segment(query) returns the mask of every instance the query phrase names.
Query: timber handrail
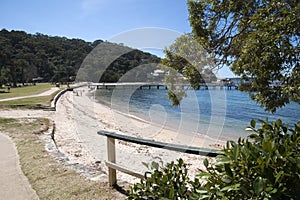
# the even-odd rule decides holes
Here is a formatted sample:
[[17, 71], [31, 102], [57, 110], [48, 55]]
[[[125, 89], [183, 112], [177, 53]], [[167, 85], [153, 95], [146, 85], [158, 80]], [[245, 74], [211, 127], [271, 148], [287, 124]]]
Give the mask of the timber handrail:
[[204, 156], [215, 157], [221, 153], [218, 150], [202, 148], [188, 146], [172, 144], [168, 143], [160, 142], [152, 140], [123, 135], [112, 132], [102, 130], [97, 132], [99, 133], [97, 134], [108, 137], [107, 138], [107, 146], [108, 160], [106, 163], [107, 167], [108, 165], [109, 173], [109, 183], [111, 186], [116, 185], [117, 181], [116, 176], [116, 170], [118, 170], [136, 177], [141, 178], [144, 176], [134, 172], [133, 172], [123, 167], [116, 164], [115, 143], [115, 139], [137, 144], [144, 145], [157, 148], [161, 148], [173, 151], [186, 153], [191, 154], [200, 155]]

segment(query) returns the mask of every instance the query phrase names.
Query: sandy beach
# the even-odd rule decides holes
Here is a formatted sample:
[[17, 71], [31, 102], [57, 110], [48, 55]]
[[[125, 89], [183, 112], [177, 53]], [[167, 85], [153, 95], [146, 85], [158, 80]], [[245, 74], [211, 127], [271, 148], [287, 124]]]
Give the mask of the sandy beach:
[[[56, 111], [28, 110], [5, 110], [1, 111], [0, 117], [16, 117], [14, 118], [42, 117], [51, 119], [55, 125], [55, 141], [59, 151], [63, 153], [68, 158], [66, 161], [70, 165], [83, 165], [94, 169], [98, 172], [89, 176], [90, 179], [100, 181], [107, 182], [107, 168], [104, 163], [107, 158], [106, 141], [106, 137], [98, 135], [97, 132], [101, 130], [105, 130], [127, 135], [149, 139], [157, 141], [193, 146], [219, 149], [224, 143], [220, 141], [213, 140], [207, 137], [201, 137], [198, 135], [193, 135], [181, 134], [162, 125], [154, 124], [133, 116], [125, 115], [106, 106], [95, 102], [91, 91], [87, 87], [77, 89], [72, 92], [66, 92], [58, 101]], [[183, 158], [186, 163], [190, 164], [190, 175], [193, 176], [197, 173], [199, 168], [203, 168], [202, 162], [205, 157], [201, 156], [185, 154], [167, 150], [138, 145], [121, 141], [116, 141], [116, 155], [117, 163], [129, 169], [139, 173], [143, 173], [148, 170], [141, 162], [150, 163], [153, 161], [161, 163], [165, 163], [173, 161], [179, 158]], [[118, 183], [127, 182], [131, 183], [139, 180], [122, 172], [117, 173]]]
[[[81, 162], [91, 165], [99, 164], [102, 171], [106, 172], [107, 170], [103, 163], [107, 159], [106, 142], [106, 137], [97, 135], [97, 131], [104, 130], [115, 132], [122, 134], [164, 142], [209, 148], [213, 148], [222, 145], [220, 142], [204, 137], [184, 135], [161, 125], [154, 124], [133, 116], [125, 115], [106, 106], [95, 102], [94, 98], [91, 95], [92, 91], [87, 88], [81, 88], [76, 91], [67, 93], [59, 100], [57, 110], [55, 122], [56, 124], [56, 141], [58, 146], [64, 153], [69, 155], [70, 159], [80, 163]], [[117, 141], [116, 147], [117, 153], [117, 163], [139, 173], [144, 173], [147, 169], [141, 162], [150, 163], [153, 161], [165, 163], [170, 162], [179, 158], [183, 158], [187, 163], [191, 164], [190, 169], [191, 175], [194, 175], [202, 165], [202, 161], [205, 157], [179, 153], [163, 149], [152, 148], [121, 141]], [[118, 180], [131, 182], [136, 180], [132, 177], [122, 173], [118, 173]], [[101, 180], [104, 176], [100, 175]]]

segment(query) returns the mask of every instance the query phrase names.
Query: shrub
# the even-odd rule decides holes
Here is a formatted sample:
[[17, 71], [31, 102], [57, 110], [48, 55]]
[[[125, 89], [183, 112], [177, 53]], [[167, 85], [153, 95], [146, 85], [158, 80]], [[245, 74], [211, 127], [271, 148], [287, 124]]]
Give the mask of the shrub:
[[139, 184], [135, 184], [131, 189], [128, 199], [296, 199], [300, 199], [300, 121], [290, 129], [279, 120], [275, 122], [261, 121], [261, 127], [256, 130], [256, 122], [252, 119], [250, 128], [254, 132], [245, 139], [240, 138], [237, 142], [232, 141], [228, 141], [226, 147], [220, 152], [215, 163], [210, 164], [206, 158], [203, 163], [207, 170], [202, 170], [193, 181], [189, 180], [186, 165], [180, 158], [176, 163], [173, 162], [163, 167], [159, 167], [157, 163], [152, 163], [153, 172], [147, 172]]
[[128, 199], [177, 199], [181, 196], [181, 199], [187, 199], [190, 192], [188, 186], [190, 181], [188, 177], [188, 172], [186, 164], [184, 163], [182, 159], [178, 159], [176, 163], [174, 162], [169, 163], [164, 166], [159, 166], [159, 164], [153, 161], [151, 165], [147, 167], [153, 172], [145, 172], [145, 178], [141, 179], [141, 182], [136, 184], [130, 188], [129, 195]]
[[282, 124], [281, 119], [269, 124], [268, 121], [261, 121], [262, 125], [260, 129], [256, 129], [256, 123], [253, 119], [250, 126], [254, 133], [250, 135], [247, 139], [239, 139], [237, 143], [232, 141], [228, 142], [226, 147], [223, 151], [224, 155], [219, 155], [215, 164], [211, 165], [205, 160], [206, 171], [203, 171], [197, 176], [205, 182], [197, 189], [196, 196], [201, 199], [300, 199], [300, 121], [295, 125], [293, 129], [288, 129], [288, 126]]

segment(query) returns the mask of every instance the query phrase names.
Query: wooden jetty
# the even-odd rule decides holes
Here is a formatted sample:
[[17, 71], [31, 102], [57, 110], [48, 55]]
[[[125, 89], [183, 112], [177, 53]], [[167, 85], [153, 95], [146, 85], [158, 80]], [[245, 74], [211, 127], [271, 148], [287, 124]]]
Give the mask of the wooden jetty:
[[[160, 90], [158, 89], [163, 89], [167, 90], [168, 86], [164, 83], [148, 82], [120, 82], [116, 83], [89, 83], [88, 86], [89, 88], [104, 89], [151, 89], [155, 89]], [[199, 90], [204, 90], [215, 89], [219, 88], [220, 89], [227, 89], [229, 90], [234, 89], [238, 89], [238, 85], [228, 84], [220, 84], [210, 83], [206, 83], [204, 84], [200, 84]], [[185, 84], [174, 84], [177, 88], [181, 87], [181, 89], [186, 89], [184, 90], [192, 89], [191, 85]]]

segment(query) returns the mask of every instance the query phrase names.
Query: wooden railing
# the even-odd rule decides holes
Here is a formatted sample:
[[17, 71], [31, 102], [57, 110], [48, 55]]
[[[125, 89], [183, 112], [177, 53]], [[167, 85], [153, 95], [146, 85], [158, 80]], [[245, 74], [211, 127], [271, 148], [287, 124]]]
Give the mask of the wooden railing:
[[191, 154], [200, 155], [204, 156], [215, 157], [220, 154], [218, 150], [209, 149], [194, 147], [179, 145], [172, 144], [168, 143], [159, 142], [151, 140], [133, 137], [114, 133], [115, 132], [110, 132], [102, 130], [98, 132], [99, 135], [106, 136], [107, 138], [107, 145], [108, 159], [106, 162], [106, 164], [108, 168], [109, 182], [110, 186], [113, 186], [117, 184], [116, 172], [117, 170], [128, 174], [139, 178], [143, 178], [144, 176], [138, 173], [134, 172], [131, 171], [117, 164], [116, 163], [115, 139], [137, 144], [144, 145], [152, 147], [161, 148], [178, 152], [181, 152]]

